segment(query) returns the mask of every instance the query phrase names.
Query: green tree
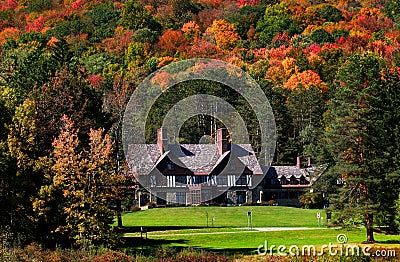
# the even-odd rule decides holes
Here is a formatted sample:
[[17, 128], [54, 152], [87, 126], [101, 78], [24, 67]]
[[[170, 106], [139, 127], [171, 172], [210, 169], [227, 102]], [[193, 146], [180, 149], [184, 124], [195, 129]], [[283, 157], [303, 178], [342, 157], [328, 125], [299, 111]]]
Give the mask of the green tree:
[[256, 30], [260, 33], [259, 37], [260, 43], [264, 46], [270, 44], [273, 38], [279, 33], [286, 32], [290, 37], [297, 33], [301, 32], [299, 27], [298, 27], [295, 22], [291, 17], [288, 8], [283, 4], [277, 4], [275, 5], [269, 5], [266, 9], [264, 19], [260, 20], [257, 24]]
[[113, 3], [109, 2], [103, 4], [97, 5], [91, 12], [86, 14], [87, 16], [91, 18], [94, 29], [91, 39], [94, 42], [99, 42], [103, 39], [109, 37], [113, 37], [114, 33], [117, 23], [120, 18], [120, 12], [113, 9]]
[[127, 28], [127, 29], [136, 30], [143, 28], [148, 28], [152, 30], [159, 30], [160, 26], [151, 14], [149, 10], [141, 4], [141, 2], [137, 0], [128, 0], [124, 5], [121, 12], [121, 17], [119, 21], [119, 24]]
[[335, 40], [330, 33], [325, 30], [321, 28], [319, 28], [312, 32], [311, 36], [310, 34], [310, 39], [321, 46], [325, 43], [331, 43]]
[[323, 100], [323, 93], [319, 92], [316, 86], [312, 86], [308, 89], [302, 88], [295, 90], [288, 91], [286, 104], [293, 120], [293, 132], [291, 135], [293, 138], [299, 151], [298, 153], [314, 157], [317, 145], [318, 133], [321, 127], [321, 122], [323, 114], [325, 110], [325, 104]]
[[325, 132], [326, 149], [332, 157], [332, 168], [336, 174], [340, 174], [339, 179], [344, 182], [336, 197], [334, 207], [338, 212], [338, 216], [341, 221], [345, 221], [349, 219], [363, 219], [367, 232], [367, 242], [374, 242], [373, 217], [377, 212], [381, 200], [380, 196], [386, 176], [385, 170], [387, 162], [386, 141], [382, 138], [386, 133], [382, 117], [383, 111], [381, 107], [382, 97], [380, 92], [382, 85], [380, 76], [382, 60], [372, 55], [361, 55], [355, 54], [339, 69], [337, 76], [337, 83], [334, 95], [328, 106], [328, 116], [329, 122]]
[[323, 5], [321, 9], [319, 11], [320, 16], [325, 19], [326, 22], [338, 22], [342, 20], [342, 12], [338, 9], [331, 5]]
[[[17, 108], [12, 123], [9, 128], [7, 143], [1, 146], [8, 145], [9, 154], [5, 154], [3, 150], [3, 166], [5, 164], [4, 175], [8, 180], [7, 182], [9, 191], [6, 196], [8, 206], [5, 212], [5, 218], [9, 219], [6, 224], [10, 225], [12, 231], [21, 239], [19, 244], [23, 244], [31, 238], [34, 229], [34, 225], [30, 223], [29, 218], [32, 214], [32, 209], [30, 201], [30, 197], [36, 194], [35, 189], [39, 186], [41, 181], [38, 170], [38, 159], [36, 155], [38, 154], [36, 130], [37, 130], [36, 113], [35, 102], [27, 98], [24, 103]], [[14, 164], [15, 168], [11, 168]]]

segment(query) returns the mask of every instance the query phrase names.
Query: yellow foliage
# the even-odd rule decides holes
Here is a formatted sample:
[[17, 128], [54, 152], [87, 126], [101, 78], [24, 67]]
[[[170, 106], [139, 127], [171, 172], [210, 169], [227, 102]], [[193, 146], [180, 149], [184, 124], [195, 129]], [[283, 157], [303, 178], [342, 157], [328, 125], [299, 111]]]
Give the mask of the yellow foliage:
[[221, 19], [219, 20], [214, 20], [214, 22], [206, 29], [206, 33], [210, 35], [213, 39], [214, 40], [217, 47], [221, 50], [225, 52], [232, 50], [236, 45], [240, 39], [240, 37], [235, 28], [234, 25]]

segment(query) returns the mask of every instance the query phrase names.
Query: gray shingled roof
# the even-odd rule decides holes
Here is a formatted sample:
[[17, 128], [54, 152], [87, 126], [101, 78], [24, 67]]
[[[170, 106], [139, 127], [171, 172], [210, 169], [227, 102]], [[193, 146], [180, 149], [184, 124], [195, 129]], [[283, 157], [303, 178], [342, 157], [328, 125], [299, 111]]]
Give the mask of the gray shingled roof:
[[[173, 161], [177, 159], [176, 164], [182, 164], [194, 173], [205, 173], [209, 174], [213, 169], [221, 160], [226, 154], [220, 156], [217, 145], [215, 144], [169, 144], [166, 153], [163, 154], [163, 157], [168, 157]], [[138, 173], [149, 173], [152, 169], [162, 157], [161, 153], [157, 144], [136, 144], [131, 146], [128, 148], [129, 153], [127, 157], [129, 165], [132, 169], [135, 165]], [[231, 149], [232, 155], [237, 157], [246, 167], [255, 173], [262, 174], [262, 170], [250, 144], [232, 144]]]
[[309, 175], [309, 174], [306, 169], [302, 168], [298, 168], [297, 166], [271, 166], [268, 170], [266, 176], [268, 178], [274, 178], [272, 177], [280, 178], [284, 175], [288, 180], [292, 175], [296, 178], [301, 178], [299, 177], [304, 176], [306, 179]]

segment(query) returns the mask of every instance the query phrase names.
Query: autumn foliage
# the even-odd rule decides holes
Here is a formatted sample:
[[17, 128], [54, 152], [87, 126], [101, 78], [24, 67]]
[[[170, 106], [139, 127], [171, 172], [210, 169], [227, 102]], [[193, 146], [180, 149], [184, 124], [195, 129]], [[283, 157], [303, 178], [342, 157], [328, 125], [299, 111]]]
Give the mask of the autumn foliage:
[[[99, 0], [2, 0], [0, 4], [0, 226], [9, 226], [23, 245], [35, 241], [48, 245], [55, 243], [66, 246], [106, 242], [115, 236], [111, 218], [121, 211], [120, 200], [133, 194], [137, 184], [127, 185], [128, 174], [121, 144], [123, 114], [130, 96], [145, 77], [154, 72], [153, 84], [165, 89], [172, 73], [156, 70], [177, 61], [193, 58], [210, 58], [223, 60], [243, 69], [258, 82], [269, 100], [275, 115], [278, 131], [275, 164], [289, 165], [298, 155], [313, 156], [323, 151], [326, 127], [328, 108], [337, 99], [337, 90], [356, 82], [358, 66], [348, 67], [349, 61], [357, 56], [375, 58], [364, 71], [373, 81], [365, 81], [357, 86], [361, 90], [373, 82], [376, 93], [361, 97], [378, 97], [383, 92], [391, 92], [385, 99], [397, 99], [400, 61], [400, 1], [381, 0], [377, 1], [317, 1], [295, 0], [272, 1], [258, 0], [133, 0], [121, 1]], [[233, 99], [239, 110], [244, 109], [243, 98], [228, 88], [215, 89], [208, 82], [209, 93], [223, 94], [227, 100]], [[158, 112], [148, 123], [148, 142], [153, 142], [154, 130], [170, 104], [151, 109]], [[259, 131], [250, 115], [244, 112], [255, 148], [260, 143]], [[386, 100], [379, 104], [388, 106], [380, 109], [385, 117], [400, 106], [396, 102]], [[395, 134], [390, 134], [390, 151], [382, 155], [397, 155], [396, 147], [400, 140]], [[389, 159], [381, 170], [392, 166], [398, 169], [398, 159]], [[189, 93], [199, 87], [195, 86], [176, 93], [173, 98]], [[399, 130], [398, 126], [387, 125], [383, 130]], [[398, 116], [392, 116], [391, 123], [400, 123]], [[332, 163], [333, 159], [324, 159], [325, 163]], [[205, 124], [204, 118], [195, 125]], [[195, 128], [189, 132], [202, 133]], [[363, 101], [355, 106], [366, 105]]]

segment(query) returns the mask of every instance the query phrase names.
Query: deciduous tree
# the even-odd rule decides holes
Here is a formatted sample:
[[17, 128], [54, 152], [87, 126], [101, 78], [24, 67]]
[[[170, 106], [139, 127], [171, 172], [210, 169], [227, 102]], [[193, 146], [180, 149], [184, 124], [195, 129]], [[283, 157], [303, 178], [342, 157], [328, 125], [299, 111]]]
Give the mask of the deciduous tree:
[[34, 202], [34, 207], [39, 219], [44, 221], [49, 230], [50, 237], [54, 240], [62, 240], [61, 244], [73, 243], [79, 245], [102, 243], [110, 245], [116, 241], [111, 225], [115, 214], [110, 208], [106, 188], [112, 185], [111, 177], [113, 172], [112, 157], [113, 147], [110, 136], [104, 134], [104, 129], [95, 130], [91, 129], [89, 135], [89, 146], [88, 150], [82, 149], [78, 136], [78, 130], [67, 116], [63, 116], [61, 120], [63, 124], [61, 127], [59, 136], [53, 142], [54, 149], [50, 174], [47, 177], [46, 183], [41, 187], [39, 196]]

